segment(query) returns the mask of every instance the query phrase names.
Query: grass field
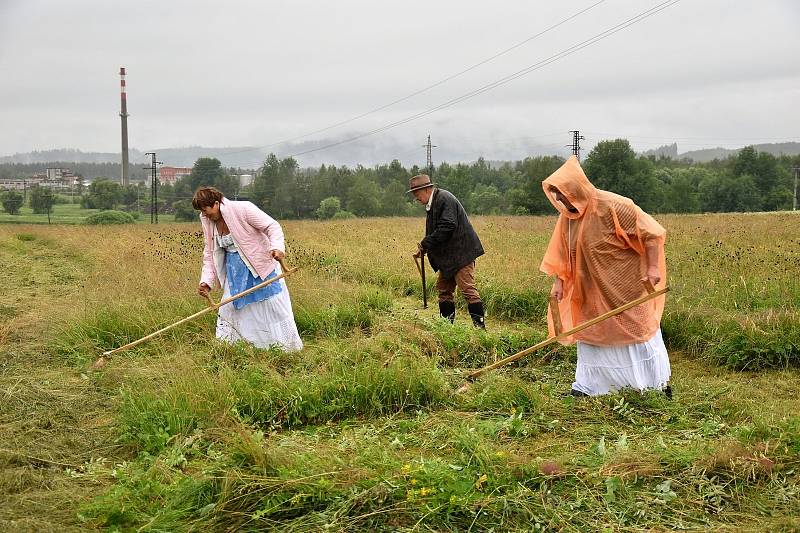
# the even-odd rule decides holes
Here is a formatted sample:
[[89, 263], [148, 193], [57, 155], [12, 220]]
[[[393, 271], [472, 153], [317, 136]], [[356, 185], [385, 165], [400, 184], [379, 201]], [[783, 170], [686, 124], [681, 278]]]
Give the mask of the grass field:
[[[101, 211], [97, 209], [81, 209], [79, 204], [55, 204], [52, 209], [50, 216], [50, 224], [82, 224], [88, 216]], [[34, 214], [30, 207], [22, 207], [18, 215], [12, 215], [4, 211], [0, 211], [0, 224], [48, 224], [48, 218], [47, 214]], [[166, 223], [174, 221], [174, 215], [159, 214], [159, 223]], [[138, 223], [150, 223], [150, 216], [148, 214], [140, 216]]]
[[555, 219], [548, 217], [478, 217], [474, 222], [489, 254], [478, 262], [478, 285], [488, 305], [487, 333], [474, 330], [460, 307], [455, 326], [437, 319], [435, 309], [420, 310], [421, 291], [410, 253], [424, 227], [421, 218], [285, 223], [289, 263], [302, 268], [289, 281], [297, 322], [307, 348], [297, 355], [215, 342], [211, 315], [116, 357], [101, 373], [87, 369], [101, 351], [130, 341], [203, 308], [195, 293], [202, 246], [199, 224], [117, 227], [0, 225], [0, 266], [6, 277], [0, 302], [0, 530], [19, 531], [188, 531], [273, 529], [287, 531], [616, 531], [663, 530], [800, 531], [800, 307], [798, 217], [789, 212], [759, 215], [664, 216], [671, 287], [662, 327], [672, 354], [674, 401], [652, 391], [578, 400], [565, 396], [574, 375], [575, 349], [558, 347], [481, 378], [464, 396], [452, 393], [467, 372], [545, 338], [543, 312], [550, 281], [536, 271]]

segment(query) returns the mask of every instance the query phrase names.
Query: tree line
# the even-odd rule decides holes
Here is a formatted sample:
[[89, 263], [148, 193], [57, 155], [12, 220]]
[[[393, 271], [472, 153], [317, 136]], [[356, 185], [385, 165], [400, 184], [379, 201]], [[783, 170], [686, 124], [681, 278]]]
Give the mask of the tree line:
[[[748, 146], [729, 158], [703, 163], [660, 157], [637, 155], [624, 138], [599, 142], [581, 162], [586, 174], [595, 186], [631, 198], [646, 211], [653, 213], [686, 213], [791, 210], [794, 191], [793, 167], [800, 166], [800, 156], [774, 156]], [[242, 169], [224, 168], [216, 158], [201, 158], [196, 161], [191, 174], [172, 184], [161, 185], [158, 195], [159, 212], [174, 212], [178, 220], [194, 220], [197, 215], [191, 207], [191, 196], [198, 187], [208, 185], [218, 187], [228, 198], [249, 199], [278, 219], [422, 215], [406, 191], [409, 177], [428, 170], [417, 166], [405, 167], [398, 161], [372, 167], [323, 165], [317, 168], [302, 169], [293, 158], [280, 159], [271, 153], [256, 173], [252, 184], [242, 188], [237, 178]], [[553, 214], [554, 210], [542, 191], [541, 182], [565, 161], [560, 156], [539, 156], [492, 166], [482, 158], [473, 163], [442, 163], [431, 170], [433, 182], [456, 195], [470, 214], [495, 214], [528, 215]], [[95, 179], [81, 196], [83, 207], [110, 209], [121, 206], [126, 210], [149, 211], [151, 190], [143, 183], [124, 188], [111, 180]]]
[[[594, 186], [631, 198], [646, 211], [654, 213], [687, 213], [791, 210], [794, 191], [793, 167], [800, 166], [800, 156], [774, 156], [748, 146], [726, 159], [703, 163], [660, 157], [638, 156], [625, 138], [598, 142], [581, 163]], [[406, 191], [409, 177], [427, 170], [416, 166], [406, 168], [398, 161], [372, 167], [321, 166], [313, 169], [300, 169], [294, 159], [269, 155], [249, 187], [239, 188], [215, 159], [199, 159], [192, 173], [174, 186], [172, 192], [177, 197], [189, 198], [198, 185], [215, 185], [229, 197], [246, 197], [277, 218], [329, 218], [335, 216], [405, 216], [422, 214]], [[538, 156], [494, 166], [481, 159], [473, 163], [440, 164], [432, 171], [434, 183], [454, 194], [471, 214], [537, 215], [554, 213], [552, 206], [542, 192], [541, 182], [565, 162], [559, 156]]]
[[[66, 161], [54, 161], [47, 163], [0, 163], [0, 179], [14, 179], [20, 176], [30, 176], [43, 172], [43, 167], [50, 168], [68, 168], [76, 175], [88, 180], [92, 180], [101, 177], [116, 177], [121, 175], [121, 164], [108, 162], [97, 163]], [[145, 168], [141, 164], [131, 163], [129, 167], [129, 176], [132, 181], [149, 179], [150, 170]]]

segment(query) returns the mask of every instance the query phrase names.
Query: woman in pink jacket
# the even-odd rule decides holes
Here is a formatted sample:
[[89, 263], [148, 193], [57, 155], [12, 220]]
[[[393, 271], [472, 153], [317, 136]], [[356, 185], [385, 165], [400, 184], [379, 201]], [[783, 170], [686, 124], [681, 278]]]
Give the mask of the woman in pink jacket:
[[[198, 293], [205, 298], [213, 288], [220, 287], [224, 290], [223, 299], [239, 293], [280, 274], [281, 270], [278, 260], [283, 258], [285, 253], [283, 233], [279, 223], [249, 201], [230, 201], [220, 191], [212, 187], [201, 187], [195, 192], [192, 202], [194, 209], [199, 210], [204, 236], [203, 264]], [[244, 339], [261, 349], [278, 344], [284, 351], [298, 351], [304, 347], [296, 327], [286, 281], [282, 279], [220, 308], [218, 313], [216, 338], [232, 343]]]

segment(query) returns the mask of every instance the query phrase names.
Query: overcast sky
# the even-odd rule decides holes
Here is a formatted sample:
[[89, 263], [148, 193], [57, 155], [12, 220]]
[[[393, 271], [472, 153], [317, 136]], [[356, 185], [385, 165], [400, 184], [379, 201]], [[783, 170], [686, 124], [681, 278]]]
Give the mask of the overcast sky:
[[[189, 146], [263, 146], [330, 126], [407, 96], [493, 56], [588, 8], [584, 13], [490, 61], [414, 97], [344, 125], [297, 141], [343, 140], [416, 115], [549, 58], [661, 3], [657, 0], [604, 0], [548, 1], [405, 0], [401, 1], [141, 0], [126, 3], [104, 0], [0, 0], [0, 155], [56, 148], [119, 152], [119, 66], [127, 67], [130, 147], [142, 150]], [[589, 46], [470, 99], [361, 140], [359, 144], [373, 143], [377, 154], [407, 161], [425, 157], [421, 145], [430, 132], [439, 153], [494, 159], [522, 156], [533, 144], [557, 152], [569, 141], [568, 130], [581, 129], [587, 148], [602, 138], [627, 137], [637, 151], [676, 141], [680, 152], [706, 147], [736, 147], [751, 143], [800, 141], [800, 3], [796, 0], [685, 0]], [[297, 144], [272, 147], [280, 155], [291, 155]], [[315, 160], [327, 158], [326, 151], [314, 153]]]

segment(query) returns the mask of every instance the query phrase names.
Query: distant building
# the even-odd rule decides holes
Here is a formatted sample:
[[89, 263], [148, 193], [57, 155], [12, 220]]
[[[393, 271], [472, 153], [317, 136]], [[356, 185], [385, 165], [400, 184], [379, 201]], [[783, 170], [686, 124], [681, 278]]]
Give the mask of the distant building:
[[62, 168], [47, 168], [45, 172], [22, 178], [4, 179], [0, 180], [0, 189], [5, 190], [12, 190], [25, 191], [37, 186], [46, 187], [58, 191], [69, 191], [78, 184], [81, 179], [79, 176], [74, 175], [70, 169]]
[[158, 178], [160, 183], [165, 184], [175, 184], [177, 180], [191, 174], [192, 168], [184, 167], [180, 167], [162, 166], [159, 170]]
[[34, 182], [27, 178], [24, 179], [20, 178], [14, 179], [0, 179], [0, 190], [14, 190], [23, 191], [31, 187], [35, 183], [39, 182]]
[[254, 180], [254, 176], [251, 174], [243, 174], [238, 176], [239, 180], [239, 183], [240, 187], [246, 187], [252, 184]]
[[[62, 182], [58, 187], [64, 187], [68, 188], [76, 185], [78, 181], [78, 177], [74, 175], [71, 169], [61, 168], [47, 168], [45, 176], [47, 182], [53, 183], [52, 187], [56, 187], [55, 182]], [[52, 185], [44, 185], [48, 187]]]

